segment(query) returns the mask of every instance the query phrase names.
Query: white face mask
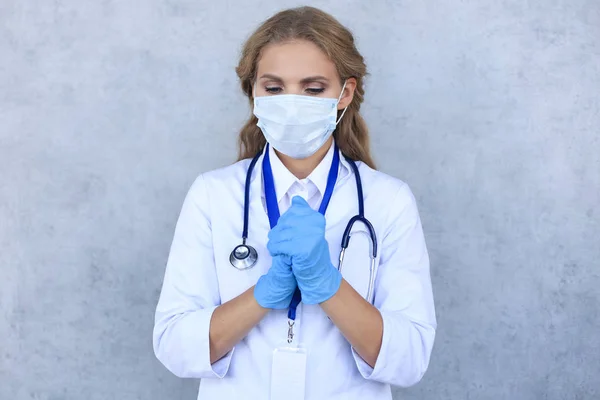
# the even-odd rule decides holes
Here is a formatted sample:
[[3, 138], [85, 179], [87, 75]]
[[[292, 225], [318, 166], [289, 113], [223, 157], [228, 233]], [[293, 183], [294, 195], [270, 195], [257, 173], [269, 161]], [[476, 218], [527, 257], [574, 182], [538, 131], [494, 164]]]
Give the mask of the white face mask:
[[332, 98], [323, 98], [301, 95], [278, 95], [254, 97], [254, 114], [258, 119], [257, 125], [263, 133], [268, 143], [276, 150], [292, 158], [301, 159], [311, 156], [328, 140], [347, 109], [346, 107], [338, 120], [337, 117], [337, 106], [343, 93], [346, 84], [345, 82], [338, 99]]

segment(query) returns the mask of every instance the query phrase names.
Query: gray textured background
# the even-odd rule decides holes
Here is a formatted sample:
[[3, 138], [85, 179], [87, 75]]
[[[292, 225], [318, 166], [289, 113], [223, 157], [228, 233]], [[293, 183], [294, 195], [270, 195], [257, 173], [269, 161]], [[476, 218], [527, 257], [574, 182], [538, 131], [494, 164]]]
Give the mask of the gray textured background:
[[[233, 162], [237, 129], [249, 113], [233, 72], [240, 46], [252, 29], [277, 9], [300, 4], [296, 1], [64, 1], [0, 0], [0, 400], [196, 399], [196, 382], [173, 378], [154, 358], [151, 346], [153, 315], [173, 230], [186, 191], [198, 173]], [[476, 1], [358, 1], [312, 2], [332, 13], [353, 30], [370, 69], [364, 113], [371, 128], [375, 156], [381, 169], [407, 181], [417, 195], [430, 251], [439, 329], [429, 372], [417, 387], [396, 391], [396, 399], [600, 399], [600, 139], [600, 0]]]

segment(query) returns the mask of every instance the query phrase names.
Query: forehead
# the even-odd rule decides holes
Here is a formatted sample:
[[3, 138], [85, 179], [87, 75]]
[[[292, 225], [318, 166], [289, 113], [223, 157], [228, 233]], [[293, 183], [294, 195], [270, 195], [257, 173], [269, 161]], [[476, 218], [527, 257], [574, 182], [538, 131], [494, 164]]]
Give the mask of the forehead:
[[318, 46], [311, 42], [302, 40], [268, 45], [262, 50], [257, 67], [257, 76], [259, 79], [262, 74], [271, 74], [279, 76], [284, 80], [300, 80], [308, 76], [313, 76], [320, 75], [332, 79], [336, 79], [338, 75], [334, 64]]

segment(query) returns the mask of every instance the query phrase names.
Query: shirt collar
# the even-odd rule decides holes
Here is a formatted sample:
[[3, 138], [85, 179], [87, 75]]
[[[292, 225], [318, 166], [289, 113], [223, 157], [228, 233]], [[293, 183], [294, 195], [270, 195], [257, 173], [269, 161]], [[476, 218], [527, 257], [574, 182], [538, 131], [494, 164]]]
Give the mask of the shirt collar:
[[[299, 181], [283, 164], [271, 146], [269, 146], [269, 157], [276, 187], [277, 201], [279, 202], [295, 182]], [[328, 175], [333, 157], [333, 153], [335, 149], [335, 143], [333, 142], [324, 158], [312, 172], [307, 179], [314, 183], [322, 196], [324, 195], [327, 183]], [[341, 151], [339, 149], [340, 155], [340, 168], [336, 184], [351, 174], [351, 168]], [[265, 149], [263, 149], [262, 154], [257, 163], [256, 168], [261, 172], [253, 174], [252, 182], [259, 176], [262, 182], [262, 161], [265, 155]], [[264, 197], [264, 181], [262, 183], [263, 188], [262, 193], [262, 197]]]
[[329, 172], [333, 159], [333, 155], [335, 150], [335, 146], [333, 141], [328, 151], [325, 156], [317, 166], [310, 174], [307, 179], [314, 183], [317, 188], [322, 196], [324, 195], [326, 188]]
[[273, 174], [273, 180], [274, 180], [277, 198], [278, 204], [292, 186], [298, 180], [283, 164], [275, 152], [272, 146], [269, 146], [269, 157]]

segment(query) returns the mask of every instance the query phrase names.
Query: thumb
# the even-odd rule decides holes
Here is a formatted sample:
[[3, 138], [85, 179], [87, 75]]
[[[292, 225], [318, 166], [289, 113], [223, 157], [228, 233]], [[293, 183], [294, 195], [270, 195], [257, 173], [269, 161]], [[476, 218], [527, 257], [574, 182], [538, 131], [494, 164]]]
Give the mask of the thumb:
[[294, 196], [292, 199], [292, 206], [299, 207], [306, 207], [310, 208], [310, 206], [304, 198], [300, 196]]

